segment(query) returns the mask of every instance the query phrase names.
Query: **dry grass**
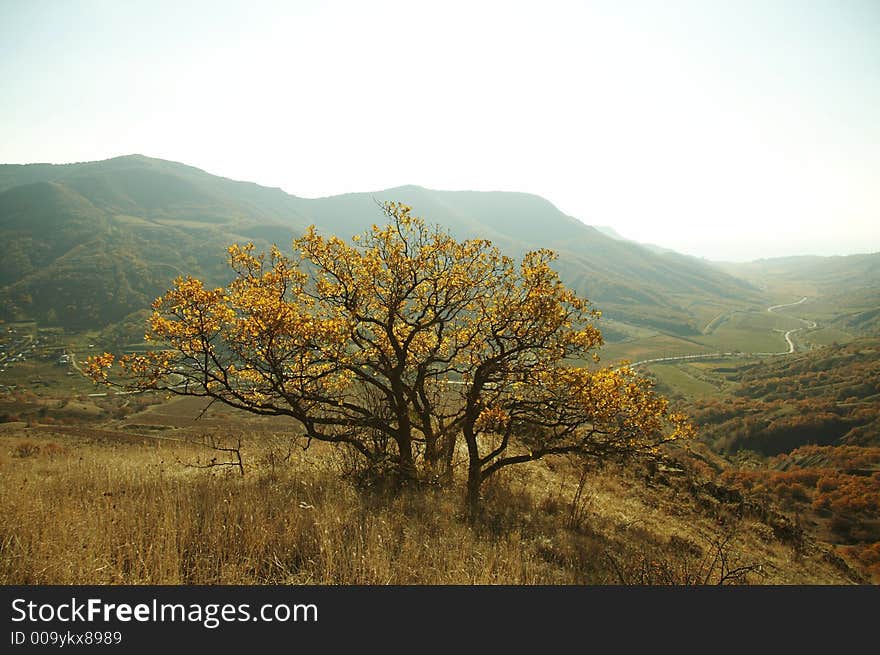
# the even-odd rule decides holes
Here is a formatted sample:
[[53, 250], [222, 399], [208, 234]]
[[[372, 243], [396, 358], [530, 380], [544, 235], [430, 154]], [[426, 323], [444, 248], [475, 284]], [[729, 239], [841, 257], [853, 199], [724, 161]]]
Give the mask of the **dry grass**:
[[206, 456], [202, 450], [179, 444], [80, 443], [60, 458], [40, 455], [52, 441], [29, 439], [4, 439], [2, 512], [0, 516], [0, 584], [268, 584], [291, 583], [355, 584], [441, 584], [566, 582], [565, 576], [524, 546], [517, 532], [497, 538], [473, 529], [458, 517], [459, 494], [400, 490], [392, 496], [358, 492], [328, 466], [322, 467], [298, 453], [281, 466], [270, 458], [271, 448], [262, 449], [243, 478], [232, 471], [188, 469], [180, 463]]
[[[204, 448], [166, 440], [112, 438], [109, 432], [100, 438], [19, 428], [0, 432], [0, 584], [555, 584], [682, 583], [708, 552], [699, 535], [716, 533], [720, 514], [712, 510], [694, 518], [696, 509], [673, 489], [650, 489], [636, 479], [610, 470], [582, 478], [564, 460], [528, 467], [494, 481], [486, 487], [485, 519], [473, 526], [463, 519], [461, 488], [360, 490], [340, 476], [336, 459], [318, 446], [305, 451], [264, 435], [245, 435], [245, 476], [230, 468], [194, 469], [184, 464], [207, 460]], [[767, 535], [767, 526], [752, 521], [731, 544], [733, 556], [744, 562], [759, 558], [767, 564], [768, 575], [748, 582], [846, 582], [846, 575], [819, 557], [794, 556], [793, 547]]]

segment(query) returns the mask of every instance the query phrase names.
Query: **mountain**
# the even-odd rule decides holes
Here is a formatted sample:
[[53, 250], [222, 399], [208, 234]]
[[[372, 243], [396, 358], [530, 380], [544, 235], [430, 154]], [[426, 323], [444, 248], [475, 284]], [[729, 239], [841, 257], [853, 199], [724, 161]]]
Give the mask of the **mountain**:
[[60, 165], [0, 165], [0, 311], [5, 319], [30, 317], [80, 328], [106, 325], [147, 306], [179, 274], [194, 274], [215, 285], [226, 281], [225, 248], [230, 242], [254, 241], [260, 248], [276, 242], [283, 247], [312, 223], [323, 232], [348, 237], [384, 220], [375, 202], [389, 200], [405, 202], [428, 222], [443, 225], [459, 238], [486, 237], [512, 256], [543, 246], [559, 252], [558, 268], [565, 282], [590, 299], [609, 319], [682, 335], [694, 334], [698, 323], [692, 312], [693, 305], [718, 303], [747, 304], [758, 302], [759, 292], [751, 285], [697, 259], [670, 252], [656, 252], [632, 242], [615, 239], [561, 212], [544, 198], [524, 193], [433, 190], [412, 186], [312, 199], [293, 196], [281, 190], [219, 177], [180, 163], [133, 155], [102, 161]]
[[624, 241], [628, 240], [617, 232], [613, 227], [609, 226], [594, 225], [593, 227], [601, 233], [615, 240]]
[[597, 230], [606, 236], [619, 241], [629, 241], [658, 254], [679, 254], [674, 250], [653, 244], [635, 241], [628, 239], [620, 234], [613, 228], [610, 226], [594, 226], [596, 230]]
[[715, 265], [725, 272], [763, 284], [769, 281], [781, 281], [807, 283], [824, 290], [867, 288], [880, 287], [880, 253], [871, 253], [840, 256], [800, 256], [760, 259], [752, 262], [740, 263], [719, 262]]
[[752, 302], [757, 294], [752, 285], [715, 270], [698, 260], [674, 253], [662, 255], [630, 242], [611, 239], [598, 230], [562, 213], [546, 199], [529, 194], [505, 192], [439, 191], [415, 186], [405, 186], [372, 193], [356, 193], [313, 200], [298, 199], [297, 204], [321, 229], [343, 235], [355, 234], [377, 219], [374, 200], [399, 200], [410, 205], [429, 222], [446, 226], [459, 238], [481, 237], [490, 239], [504, 251], [514, 255], [539, 247], [551, 248], [560, 254], [558, 268], [565, 282], [591, 299], [607, 316], [627, 323], [646, 326], [679, 334], [695, 334], [697, 326], [687, 307], [695, 301], [716, 302], [721, 297], [736, 302]]
[[130, 313], [149, 306], [175, 276], [190, 273], [220, 284], [226, 279], [225, 248], [232, 241], [287, 241], [293, 231], [301, 231], [308, 223], [298, 220], [289, 195], [281, 191], [216, 177], [189, 166], [137, 156], [81, 164], [0, 166], [0, 315], [4, 318], [33, 318], [78, 329], [102, 326], [119, 320]]

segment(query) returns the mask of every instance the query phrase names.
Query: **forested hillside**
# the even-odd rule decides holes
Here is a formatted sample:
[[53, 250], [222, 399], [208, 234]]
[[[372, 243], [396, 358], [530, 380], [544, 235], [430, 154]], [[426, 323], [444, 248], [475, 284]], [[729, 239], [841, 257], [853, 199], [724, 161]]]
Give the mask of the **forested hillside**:
[[731, 397], [690, 402], [687, 409], [701, 429], [701, 438], [718, 451], [731, 453], [746, 449], [769, 455], [778, 455], [806, 444], [880, 446], [880, 339], [858, 339], [850, 344], [832, 346], [793, 357], [759, 361], [741, 367], [725, 376], [738, 384]]
[[683, 404], [699, 430], [700, 438], [715, 451], [728, 455], [726, 460], [710, 460], [720, 473], [720, 483], [741, 490], [747, 497], [776, 504], [793, 515], [804, 527], [837, 546], [853, 561], [880, 582], [880, 395], [880, 338], [867, 338], [787, 358], [750, 364], [725, 375], [736, 384], [732, 397], [692, 400]]
[[594, 302], [609, 318], [674, 334], [698, 334], [701, 321], [691, 308], [694, 303], [715, 303], [720, 298], [735, 305], [760, 304], [757, 289], [696, 259], [671, 253], [656, 253], [633, 243], [613, 239], [561, 212], [544, 198], [523, 193], [435, 191], [414, 186], [314, 199], [299, 198], [279, 190], [217, 177], [186, 165], [134, 155], [98, 162], [63, 165], [0, 165], [0, 311], [7, 320], [29, 318], [76, 328], [104, 326], [148, 305], [177, 275], [191, 274], [218, 284], [225, 280], [225, 247], [233, 242], [254, 241], [260, 249], [274, 243], [284, 248], [311, 223], [324, 233], [350, 237], [382, 219], [376, 201], [404, 201], [429, 222], [443, 225], [459, 238], [488, 238], [513, 257], [536, 248], [552, 248], [560, 254], [558, 267], [566, 283]]

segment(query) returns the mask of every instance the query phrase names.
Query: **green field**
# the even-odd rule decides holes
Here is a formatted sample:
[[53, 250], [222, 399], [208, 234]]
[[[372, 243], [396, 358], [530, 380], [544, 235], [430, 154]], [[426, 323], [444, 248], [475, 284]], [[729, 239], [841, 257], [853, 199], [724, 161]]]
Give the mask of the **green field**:
[[608, 344], [602, 347], [599, 353], [602, 360], [606, 364], [616, 362], [624, 359], [631, 362], [658, 357], [706, 353], [712, 351], [706, 346], [694, 341], [664, 334], [656, 334], [649, 337], [625, 342]]
[[819, 328], [819, 329], [807, 331], [799, 335], [799, 341], [809, 345], [818, 347], [830, 345], [837, 343], [841, 344], [850, 342], [857, 337], [840, 329], [832, 328]]
[[717, 352], [768, 353], [779, 353], [787, 350], [788, 346], [784, 338], [784, 333], [764, 326], [754, 328], [747, 325], [747, 316], [737, 316], [711, 334], [686, 339], [660, 334], [645, 338], [616, 343], [606, 344], [600, 352], [603, 361], [612, 362], [624, 359], [633, 362], [648, 359]]
[[760, 353], [776, 353], [788, 350], [788, 345], [784, 338], [783, 332], [779, 332], [768, 330], [753, 330], [746, 327], [725, 327], [719, 328], [715, 333], [698, 338], [710, 351], [727, 352]]
[[738, 310], [733, 308], [728, 304], [718, 303], [693, 302], [687, 305], [687, 310], [693, 314], [697, 321], [701, 332], [711, 331], [717, 323], [723, 321], [731, 313]]
[[697, 397], [702, 398], [720, 395], [719, 387], [706, 380], [709, 376], [695, 367], [687, 364], [653, 364], [646, 368], [657, 380], [659, 391], [671, 395], [677, 392], [690, 398]]

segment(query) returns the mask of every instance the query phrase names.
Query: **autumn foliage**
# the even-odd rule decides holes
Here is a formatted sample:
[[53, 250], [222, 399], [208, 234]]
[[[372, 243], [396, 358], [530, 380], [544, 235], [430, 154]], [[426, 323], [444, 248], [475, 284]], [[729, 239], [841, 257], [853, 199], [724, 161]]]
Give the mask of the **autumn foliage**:
[[767, 360], [742, 367], [727, 379], [738, 384], [732, 397], [688, 401], [685, 410], [700, 429], [701, 439], [718, 451], [730, 453], [748, 449], [772, 457], [806, 444], [827, 445], [846, 444], [868, 446], [880, 445], [880, 341], [872, 338], [841, 345], [835, 345], [793, 357]]
[[587, 368], [574, 365], [592, 359], [603, 338], [591, 321], [599, 314], [562, 284], [551, 265], [555, 255], [546, 249], [529, 252], [517, 263], [483, 239], [457, 241], [440, 228], [430, 228], [405, 205], [387, 203], [382, 206], [389, 222], [347, 242], [309, 230], [293, 242], [294, 257], [287, 257], [275, 246], [268, 254], [256, 254], [252, 245], [229, 247], [229, 263], [236, 276], [225, 288], [207, 288], [200, 280], [185, 276], [154, 304], [147, 337], [156, 350], [120, 358], [122, 376], [110, 373], [115, 358], [110, 353], [89, 360], [89, 372], [95, 380], [138, 389], [161, 389], [177, 394], [207, 397], [256, 414], [290, 416], [310, 439], [337, 443], [357, 454], [366, 466], [391, 472], [403, 479], [451, 477], [459, 456], [466, 453], [469, 504], [475, 510], [482, 483], [501, 468], [555, 454], [576, 452], [599, 457], [650, 450], [661, 443], [691, 434], [689, 425], [628, 368]]

